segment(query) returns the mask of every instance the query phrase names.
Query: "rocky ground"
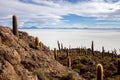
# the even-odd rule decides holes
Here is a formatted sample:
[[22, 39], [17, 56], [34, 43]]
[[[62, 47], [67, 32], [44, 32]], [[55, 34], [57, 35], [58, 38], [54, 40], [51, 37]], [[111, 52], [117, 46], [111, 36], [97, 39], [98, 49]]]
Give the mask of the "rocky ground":
[[[80, 75], [72, 70], [71, 70], [66, 67], [62, 65], [57, 61], [54, 58], [53, 54], [49, 49], [49, 48], [42, 44], [42, 48], [37, 47], [36, 49], [35, 44], [35, 38], [31, 36], [24, 32], [19, 32], [19, 37], [17, 37], [13, 34], [11, 29], [3, 26], [0, 26], [0, 80], [64, 80], [68, 78], [73, 78], [72, 80], [84, 80]], [[71, 79], [67, 79], [69, 80]]]

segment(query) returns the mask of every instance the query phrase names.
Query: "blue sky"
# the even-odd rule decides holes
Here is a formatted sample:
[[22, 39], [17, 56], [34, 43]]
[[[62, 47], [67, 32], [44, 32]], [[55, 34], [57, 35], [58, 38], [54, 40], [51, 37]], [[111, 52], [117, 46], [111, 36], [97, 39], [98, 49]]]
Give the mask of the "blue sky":
[[12, 22], [11, 18], [13, 14], [17, 15], [18, 19], [18, 23], [19, 27], [31, 27], [33, 26], [41, 28], [44, 27], [63, 27], [68, 28], [75, 27], [82, 28], [86, 27], [91, 28], [120, 28], [120, 0], [0, 0], [0, 25], [8, 26], [12, 26]]

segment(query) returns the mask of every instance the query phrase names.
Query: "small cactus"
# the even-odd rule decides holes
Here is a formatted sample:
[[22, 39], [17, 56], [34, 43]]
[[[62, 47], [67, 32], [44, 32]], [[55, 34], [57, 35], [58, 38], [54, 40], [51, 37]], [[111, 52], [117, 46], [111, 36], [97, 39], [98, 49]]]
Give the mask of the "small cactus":
[[112, 58], [114, 58], [114, 51], [112, 51]]
[[69, 49], [66, 49], [66, 57], [70, 56], [69, 55]]
[[61, 43], [61, 48], [63, 51], [63, 43]]
[[2, 43], [2, 40], [0, 36], [0, 43]]
[[117, 51], [114, 47], [114, 54], [117, 55]]
[[39, 46], [39, 40], [37, 36], [35, 39], [35, 45], [38, 46]]
[[58, 40], [57, 42], [59, 51], [60, 51], [60, 44]]
[[69, 45], [69, 51], [71, 49], [71, 45]]
[[12, 19], [13, 29], [13, 34], [17, 36], [18, 38], [18, 30], [17, 19], [16, 15], [13, 15]]
[[57, 58], [57, 51], [55, 47], [54, 49], [54, 55], [55, 61]]
[[104, 57], [104, 53], [105, 53], [104, 47], [102, 47], [102, 59]]
[[42, 42], [39, 42], [40, 49], [42, 49], [42, 44], [43, 46]]
[[88, 51], [87, 50], [85, 46], [85, 54], [86, 56]]
[[110, 54], [110, 51], [108, 49], [107, 53]]
[[100, 64], [98, 64], [97, 67], [97, 80], [103, 80], [103, 66]]
[[120, 59], [118, 59], [118, 64], [117, 68], [117, 72], [120, 76]]
[[94, 42], [92, 41], [91, 50], [92, 50], [92, 54], [94, 57]]
[[71, 57], [69, 55], [67, 58], [67, 66], [70, 70], [71, 68]]

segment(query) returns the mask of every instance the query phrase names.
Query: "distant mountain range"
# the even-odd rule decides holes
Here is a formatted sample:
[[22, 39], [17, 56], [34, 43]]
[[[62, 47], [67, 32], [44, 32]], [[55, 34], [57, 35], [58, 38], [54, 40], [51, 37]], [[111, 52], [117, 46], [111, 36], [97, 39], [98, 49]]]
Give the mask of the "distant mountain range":
[[54, 27], [46, 27], [40, 28], [32, 26], [33, 27], [22, 27], [18, 29], [83, 29], [96, 30], [120, 30], [120, 28], [85, 28], [87, 27], [83, 28], [73, 27], [69, 28], [65, 28], [61, 27], [62, 28], [58, 27], [60, 28], [56, 27], [58, 28]]
[[31, 26], [33, 27], [21, 27], [18, 29], [40, 29], [37, 27]]

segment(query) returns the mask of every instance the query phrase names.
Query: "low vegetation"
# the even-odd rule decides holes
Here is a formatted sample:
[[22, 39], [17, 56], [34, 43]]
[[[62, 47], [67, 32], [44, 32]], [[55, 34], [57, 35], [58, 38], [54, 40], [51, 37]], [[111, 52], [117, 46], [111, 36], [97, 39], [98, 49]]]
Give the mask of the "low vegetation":
[[[97, 64], [101, 64], [102, 65], [104, 70], [103, 73], [104, 73], [103, 78], [105, 80], [120, 80], [119, 74], [120, 66], [119, 68], [120, 64], [119, 62], [120, 55], [117, 55], [116, 50], [112, 51], [113, 52], [106, 51], [102, 48], [103, 51], [102, 52], [98, 51], [93, 51], [93, 46], [94, 48], [93, 42], [92, 40], [92, 47], [87, 49], [85, 48], [72, 48], [68, 50], [70, 51], [66, 51], [69, 49], [64, 48], [66, 49], [63, 49], [57, 50], [57, 61], [58, 61], [65, 66], [68, 66], [67, 56], [70, 56], [71, 60], [71, 69], [75, 71], [81, 75], [87, 80], [97, 79], [95, 78], [97, 78], [97, 74], [96, 69]], [[70, 65], [69, 66], [70, 68]]]

